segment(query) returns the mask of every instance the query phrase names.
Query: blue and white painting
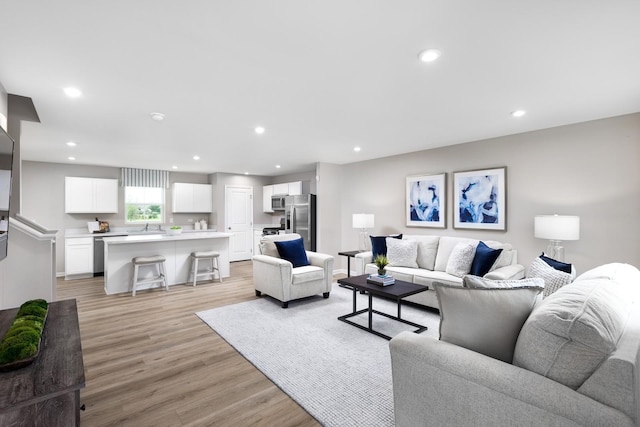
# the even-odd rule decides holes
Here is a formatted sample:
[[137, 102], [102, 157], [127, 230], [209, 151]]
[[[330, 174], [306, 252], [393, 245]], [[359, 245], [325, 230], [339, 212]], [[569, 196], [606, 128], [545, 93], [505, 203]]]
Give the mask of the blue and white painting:
[[493, 169], [454, 173], [454, 205], [456, 209], [454, 213], [454, 228], [468, 228], [498, 230], [506, 230], [505, 175], [506, 168]]
[[428, 175], [407, 177], [406, 184], [406, 204], [407, 226], [432, 227], [445, 228], [445, 222], [446, 174], [439, 174], [435, 175]]

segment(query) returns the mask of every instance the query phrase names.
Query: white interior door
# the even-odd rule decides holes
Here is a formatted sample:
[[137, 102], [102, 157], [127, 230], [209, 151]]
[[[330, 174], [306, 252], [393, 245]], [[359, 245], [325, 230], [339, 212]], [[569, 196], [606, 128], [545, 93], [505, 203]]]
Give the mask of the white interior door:
[[252, 250], [253, 234], [252, 230], [253, 220], [253, 187], [225, 186], [225, 231], [233, 233], [230, 239], [230, 261], [250, 260], [252, 256]]

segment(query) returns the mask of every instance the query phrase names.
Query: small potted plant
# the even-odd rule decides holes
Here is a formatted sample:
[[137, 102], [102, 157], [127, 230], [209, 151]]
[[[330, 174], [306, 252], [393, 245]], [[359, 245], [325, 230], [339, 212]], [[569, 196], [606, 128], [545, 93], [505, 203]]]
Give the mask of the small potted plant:
[[383, 276], [387, 273], [385, 268], [389, 263], [388, 258], [384, 255], [378, 254], [374, 260], [374, 262], [378, 269], [378, 275]]
[[168, 229], [167, 234], [170, 235], [176, 235], [181, 233], [182, 231], [182, 227], [180, 226], [172, 226]]

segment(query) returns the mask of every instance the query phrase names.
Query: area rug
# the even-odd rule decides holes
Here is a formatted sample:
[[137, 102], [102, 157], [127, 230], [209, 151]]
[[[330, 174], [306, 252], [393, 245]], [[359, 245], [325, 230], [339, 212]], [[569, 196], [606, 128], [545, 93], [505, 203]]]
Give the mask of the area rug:
[[[340, 321], [336, 318], [352, 311], [352, 291], [334, 284], [329, 299], [319, 296], [291, 302], [288, 309], [282, 309], [278, 301], [268, 297], [196, 313], [206, 323], [280, 388], [325, 426], [394, 426], [392, 383], [390, 355], [387, 340]], [[429, 327], [421, 334], [438, 338], [439, 314], [408, 306], [402, 306], [402, 318]], [[374, 314], [373, 327], [390, 336], [412, 327]], [[391, 314], [397, 314], [397, 306], [393, 302], [374, 298], [374, 309]], [[358, 310], [367, 306], [367, 296], [358, 294]], [[364, 314], [350, 319], [365, 325], [368, 317]]]

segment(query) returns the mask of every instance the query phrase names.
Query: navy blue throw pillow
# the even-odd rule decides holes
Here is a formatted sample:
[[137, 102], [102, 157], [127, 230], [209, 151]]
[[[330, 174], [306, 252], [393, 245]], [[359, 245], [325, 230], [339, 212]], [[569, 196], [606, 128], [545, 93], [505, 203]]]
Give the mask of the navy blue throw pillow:
[[386, 238], [389, 237], [400, 239], [402, 239], [402, 233], [397, 235], [387, 236], [370, 236], [372, 247], [373, 261], [379, 255], [385, 255], [386, 257], [387, 251]]
[[540, 257], [540, 258], [550, 266], [555, 269], [566, 273], [571, 274], [572, 270], [572, 265], [569, 263], [565, 263], [551, 258], [546, 256], [545, 256], [543, 252]]
[[476, 248], [476, 252], [472, 264], [470, 274], [481, 277], [488, 273], [495, 262], [501, 253], [503, 249], [493, 249], [487, 246], [484, 242], [480, 241]]
[[310, 265], [307, 257], [302, 238], [298, 239], [285, 241], [276, 241], [274, 242], [281, 258], [293, 263], [293, 267], [297, 267]]

